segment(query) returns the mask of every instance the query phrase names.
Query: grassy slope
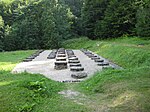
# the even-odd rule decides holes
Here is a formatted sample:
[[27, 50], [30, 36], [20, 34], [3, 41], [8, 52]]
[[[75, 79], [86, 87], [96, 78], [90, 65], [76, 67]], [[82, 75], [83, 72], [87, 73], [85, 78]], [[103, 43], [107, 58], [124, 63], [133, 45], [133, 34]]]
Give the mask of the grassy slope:
[[[80, 39], [75, 39], [67, 41], [64, 44], [66, 48], [80, 49], [83, 48], [89, 49], [98, 54], [99, 54], [104, 57], [109, 59], [109, 60], [113, 61], [118, 64], [125, 68], [137, 67], [142, 66], [150, 66], [150, 46], [150, 41], [144, 40], [142, 40], [138, 38], [126, 38], [113, 40], [101, 41], [97, 41], [90, 40], [86, 38], [78, 38]], [[138, 44], [145, 44], [145, 46], [138, 46]]]
[[[83, 82], [77, 86], [79, 90], [90, 96], [91, 98], [97, 102], [104, 112], [107, 108], [108, 109], [113, 112], [123, 112], [127, 111], [134, 112], [140, 111], [144, 112], [148, 112], [150, 109], [150, 41], [146, 40], [143, 40], [139, 38], [126, 38], [110, 40], [100, 41], [93, 41], [86, 38], [81, 38], [77, 39], [71, 40], [65, 42], [64, 44], [66, 48], [72, 48], [76, 49], [83, 48], [89, 49], [98, 54], [118, 64], [123, 67], [124, 67], [124, 70], [106, 70], [97, 74], [88, 80]], [[138, 45], [140, 44], [144, 44], [144, 46]]]
[[79, 112], [81, 111], [86, 112], [88, 111], [85, 107], [78, 105], [74, 103], [69, 100], [65, 99], [56, 92], [63, 90], [65, 87], [65, 85], [48, 79], [41, 75], [37, 74], [30, 74], [26, 73], [18, 74], [11, 74], [10, 72], [14, 66], [27, 56], [31, 55], [34, 51], [17, 51], [15, 52], [10, 52], [0, 53], [0, 112], [31, 112], [29, 111], [38, 112], [63, 112], [61, 111], [68, 112]]

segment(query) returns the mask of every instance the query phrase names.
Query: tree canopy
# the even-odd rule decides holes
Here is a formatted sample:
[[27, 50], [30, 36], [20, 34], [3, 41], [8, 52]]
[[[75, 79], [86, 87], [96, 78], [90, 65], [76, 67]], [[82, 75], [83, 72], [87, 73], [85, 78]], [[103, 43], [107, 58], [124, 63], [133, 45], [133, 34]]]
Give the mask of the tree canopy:
[[115, 38], [120, 37], [125, 35], [130, 36], [150, 37], [150, 0], [132, 0], [128, 1], [124, 0], [68, 0], [1, 0], [0, 3], [0, 51], [4, 50], [8, 50], [8, 51], [12, 50], [27, 49], [42, 49], [57, 48], [61, 47], [63, 41], [75, 37], [82, 36], [86, 36], [92, 39], [96, 39]]

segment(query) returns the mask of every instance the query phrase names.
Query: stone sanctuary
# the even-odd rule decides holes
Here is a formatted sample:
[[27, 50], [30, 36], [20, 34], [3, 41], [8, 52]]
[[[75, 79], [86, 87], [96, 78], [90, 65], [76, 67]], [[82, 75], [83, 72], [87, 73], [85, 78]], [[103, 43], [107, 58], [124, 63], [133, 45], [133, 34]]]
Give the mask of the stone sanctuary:
[[95, 74], [95, 72], [100, 71], [107, 68], [114, 68], [121, 69], [121, 67], [120, 67], [106, 59], [86, 49], [76, 50], [75, 50], [60, 48], [61, 49], [45, 50], [40, 50], [36, 52], [32, 55], [23, 60], [23, 62], [18, 64], [14, 69], [12, 72], [13, 73], [27, 72], [32, 73], [41, 74], [53, 80], [63, 82], [79, 82], [88, 78]]

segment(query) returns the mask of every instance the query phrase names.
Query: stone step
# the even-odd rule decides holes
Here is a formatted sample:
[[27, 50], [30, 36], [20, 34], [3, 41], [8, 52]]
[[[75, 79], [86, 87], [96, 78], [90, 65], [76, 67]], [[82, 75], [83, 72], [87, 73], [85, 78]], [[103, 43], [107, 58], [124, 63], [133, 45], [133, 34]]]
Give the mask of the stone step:
[[76, 79], [79, 79], [87, 77], [87, 73], [83, 72], [79, 72], [81, 73], [72, 73], [71, 76], [72, 77]]
[[91, 56], [91, 60], [96, 60], [101, 58], [99, 57], [94, 57], [96, 56], [92, 57]]
[[65, 52], [57, 52], [57, 54], [65, 54]]
[[102, 62], [97, 64], [99, 66], [109, 66], [109, 63], [107, 62]]
[[28, 62], [32, 61], [32, 59], [24, 59], [23, 62]]
[[94, 54], [90, 55], [86, 55], [90, 58], [98, 57], [95, 55]]
[[96, 59], [93, 61], [98, 62], [104, 62], [104, 60], [100, 59]]
[[66, 61], [67, 58], [65, 57], [56, 57], [56, 61]]
[[57, 57], [66, 57], [66, 54], [57, 54]]
[[57, 70], [67, 69], [67, 61], [56, 61], [55, 64], [54, 68]]
[[72, 63], [71, 62], [70, 67], [80, 67], [83, 66], [79, 63]]
[[74, 55], [68, 55], [68, 58], [77, 57]]
[[78, 60], [69, 60], [68, 63], [80, 63], [80, 61]]
[[30, 57], [25, 58], [27, 59], [34, 59], [36, 57], [34, 56], [30, 56]]
[[72, 57], [67, 59], [71, 60], [78, 60], [78, 58], [76, 57]]
[[48, 59], [55, 59], [56, 56], [55, 55], [51, 55], [46, 58]]
[[70, 67], [70, 71], [84, 71], [84, 68], [82, 67]]
[[47, 59], [55, 59], [56, 58], [57, 50], [53, 50], [48, 56]]

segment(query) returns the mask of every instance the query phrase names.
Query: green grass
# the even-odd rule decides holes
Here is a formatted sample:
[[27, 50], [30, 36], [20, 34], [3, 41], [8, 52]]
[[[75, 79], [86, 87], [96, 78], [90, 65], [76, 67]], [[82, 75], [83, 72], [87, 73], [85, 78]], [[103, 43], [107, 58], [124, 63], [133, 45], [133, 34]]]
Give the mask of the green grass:
[[22, 51], [8, 52], [4, 52], [0, 53], [0, 70], [9, 71], [13, 69], [17, 63], [21, 62], [22, 60], [29, 56], [36, 51], [32, 50], [28, 50], [30, 51]]
[[61, 111], [68, 112], [88, 112], [89, 110], [85, 107], [77, 104], [68, 99], [68, 100], [58, 94], [58, 92], [65, 89], [65, 84], [57, 82], [50, 80], [39, 74], [31, 74], [27, 73], [15, 74], [11, 74], [10, 72], [14, 66], [25, 58], [31, 55], [31, 54], [36, 51], [16, 51], [14, 52], [10, 52], [0, 53], [0, 112], [51, 112], [63, 112]]
[[143, 67], [145, 68], [134, 69], [116, 70], [106, 70], [100, 73], [98, 73], [90, 79], [81, 83], [81, 84], [77, 86], [80, 88], [80, 92], [81, 91], [93, 98], [99, 103], [101, 103], [101, 105], [107, 105], [110, 109], [110, 111], [118, 112], [123, 111], [129, 111], [134, 112], [138, 110], [142, 111], [143, 112], [148, 112], [148, 111], [150, 108], [149, 99], [150, 101], [150, 71], [149, 67]]
[[[69, 40], [64, 43], [65, 48], [79, 49], [83, 48], [88, 49], [104, 57], [110, 59], [108, 60], [112, 61], [125, 68], [138, 67], [146, 66], [150, 66], [150, 40], [144, 40], [136, 37], [132, 38], [126, 37], [125, 38], [109, 40], [102, 41], [94, 40], [90, 40], [86, 38], [82, 38]], [[143, 46], [137, 46], [141, 43], [145, 45]]]
[[[96, 102], [95, 109], [97, 105], [101, 112], [107, 111], [112, 112], [149, 112], [150, 108], [150, 41], [135, 37], [134, 38], [128, 37], [124, 37], [124, 38], [108, 40], [90, 40], [86, 38], [81, 38], [69, 40], [64, 43], [64, 47], [71, 49], [71, 48], [76, 49], [84, 48], [89, 49], [98, 54], [116, 63], [124, 68], [123, 70], [117, 70], [107, 69], [101, 72], [96, 73], [94, 76], [89, 79], [78, 84], [65, 84], [57, 82], [50, 80], [39, 74], [31, 74], [27, 73], [15, 74], [11, 74], [10, 71], [14, 68], [16, 64], [20, 62], [31, 54], [36, 51], [22, 51], [8, 52], [0, 53], [0, 112], [63, 112], [94, 112], [93, 106]], [[58, 91], [64, 90], [66, 89], [72, 89], [77, 90], [84, 93], [91, 101], [87, 100], [90, 102], [95, 102], [91, 104], [93, 110], [91, 110], [90, 103], [86, 103], [86, 106], [78, 104], [58, 94]]]
[[115, 70], [111, 69], [105, 70], [101, 72], [96, 73], [93, 77], [77, 85], [76, 86], [75, 88], [80, 91], [89, 96], [93, 101], [97, 102], [97, 103], [102, 110], [101, 109], [102, 112], [108, 110], [111, 112], [129, 112], [127, 111], [134, 112], [140, 111], [143, 112], [149, 112], [150, 108], [150, 40], [145, 40], [140, 38], [134, 37], [124, 37], [124, 38], [108, 40], [90, 40], [86, 38], [81, 38], [77, 39], [69, 40], [64, 43], [66, 49], [67, 48], [80, 49], [82, 48], [89, 49], [94, 52], [116, 63], [124, 68], [123, 70]]

